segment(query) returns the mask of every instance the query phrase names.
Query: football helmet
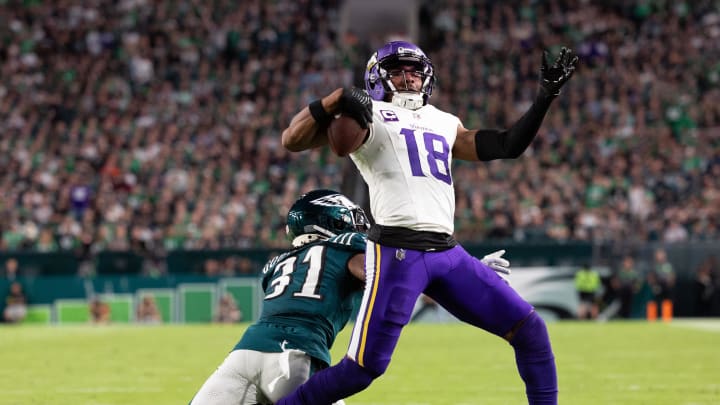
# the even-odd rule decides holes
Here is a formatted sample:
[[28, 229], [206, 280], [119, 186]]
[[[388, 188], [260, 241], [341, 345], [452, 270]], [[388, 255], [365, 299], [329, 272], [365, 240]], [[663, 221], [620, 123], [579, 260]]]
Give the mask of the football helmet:
[[397, 89], [390, 80], [390, 71], [403, 65], [415, 65], [422, 81], [420, 92], [422, 96], [422, 105], [426, 104], [431, 95], [435, 81], [433, 64], [423, 51], [417, 46], [409, 42], [403, 41], [394, 41], [386, 44], [372, 55], [368, 61], [365, 73], [365, 87], [370, 96], [376, 101], [386, 101], [386, 96], [390, 95], [394, 97], [401, 92], [408, 92], [403, 89]]
[[315, 240], [329, 238], [347, 232], [367, 232], [369, 222], [363, 210], [346, 196], [336, 191], [321, 189], [311, 191], [301, 196], [292, 206], [288, 212], [286, 230], [288, 237], [292, 242], [293, 246], [297, 247]]

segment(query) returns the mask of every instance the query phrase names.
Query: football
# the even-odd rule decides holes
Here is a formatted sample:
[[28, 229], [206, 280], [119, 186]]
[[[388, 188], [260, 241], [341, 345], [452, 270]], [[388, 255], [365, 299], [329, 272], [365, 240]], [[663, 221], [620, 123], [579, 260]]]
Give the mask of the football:
[[340, 115], [331, 122], [327, 130], [329, 145], [332, 151], [338, 156], [343, 157], [353, 152], [363, 144], [367, 130], [362, 128], [352, 117]]

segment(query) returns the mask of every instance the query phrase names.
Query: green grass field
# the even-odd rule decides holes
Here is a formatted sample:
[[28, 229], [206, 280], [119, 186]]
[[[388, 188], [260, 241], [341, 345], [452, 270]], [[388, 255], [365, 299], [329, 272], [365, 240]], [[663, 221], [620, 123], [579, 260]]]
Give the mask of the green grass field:
[[[222, 360], [246, 326], [160, 326], [0, 327], [0, 404], [33, 405], [186, 404], [206, 378]], [[676, 321], [671, 324], [636, 322], [585, 323], [559, 322], [549, 324], [559, 370], [560, 404], [720, 404], [720, 321], [698, 321]], [[413, 324], [406, 328], [388, 372], [367, 390], [349, 399], [347, 405], [496, 404], [525, 404], [522, 382], [516, 372], [511, 347], [498, 338], [462, 324]], [[349, 334], [346, 328], [333, 351], [334, 360], [342, 357]]]

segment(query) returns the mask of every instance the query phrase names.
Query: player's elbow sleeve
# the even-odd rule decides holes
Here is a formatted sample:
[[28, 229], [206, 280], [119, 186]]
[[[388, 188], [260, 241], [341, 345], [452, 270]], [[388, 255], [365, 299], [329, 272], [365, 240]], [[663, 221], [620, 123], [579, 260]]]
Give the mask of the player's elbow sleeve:
[[510, 148], [506, 153], [506, 158], [509, 159], [515, 159], [521, 156], [525, 150], [527, 148]]
[[480, 161], [486, 161], [503, 158], [507, 157], [504, 145], [504, 140], [503, 138], [506, 131], [492, 130], [478, 130], [475, 134], [475, 148], [477, 156]]
[[499, 159], [514, 159], [520, 157], [528, 147], [534, 137], [534, 133], [528, 135], [520, 133], [518, 129], [514, 128], [510, 130], [478, 130], [475, 135], [475, 140], [476, 152], [479, 160], [484, 161]]

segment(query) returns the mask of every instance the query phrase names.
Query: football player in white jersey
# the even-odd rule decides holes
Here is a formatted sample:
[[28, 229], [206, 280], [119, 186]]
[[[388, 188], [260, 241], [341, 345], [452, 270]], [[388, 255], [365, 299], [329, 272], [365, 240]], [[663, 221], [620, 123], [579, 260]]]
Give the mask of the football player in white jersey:
[[409, 322], [416, 300], [423, 292], [461, 320], [507, 340], [514, 350], [518, 371], [525, 384], [528, 404], [557, 404], [558, 390], [555, 361], [545, 323], [528, 303], [523, 299], [488, 265], [469, 255], [453, 237], [455, 200], [451, 170], [451, 158], [473, 161], [518, 158], [533, 140], [552, 101], [572, 75], [578, 60], [569, 49], [563, 47], [555, 62], [548, 66], [547, 54], [543, 53], [538, 94], [529, 110], [507, 130], [466, 129], [456, 116], [428, 104], [435, 80], [433, 64], [420, 48], [410, 42], [394, 41], [385, 45], [370, 57], [365, 74], [365, 91], [354, 88], [338, 89], [299, 112], [282, 135], [282, 144], [293, 152], [327, 144], [327, 127], [337, 112], [350, 116], [367, 129], [364, 142], [350, 155], [369, 187], [371, 212], [376, 222], [369, 231], [365, 265], [366, 285], [346, 357], [334, 366], [319, 372], [277, 404], [326, 405], [359, 392], [385, 372], [403, 327]]

